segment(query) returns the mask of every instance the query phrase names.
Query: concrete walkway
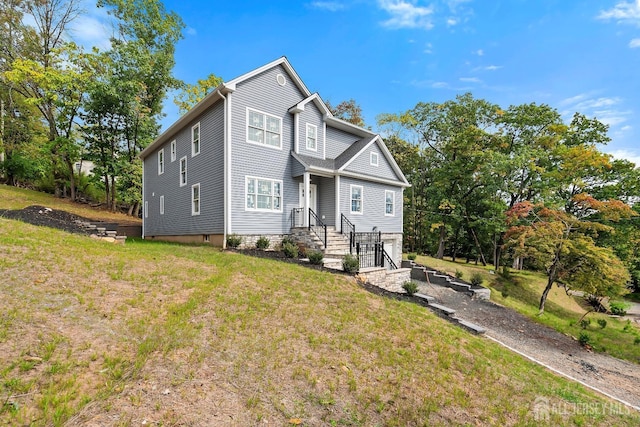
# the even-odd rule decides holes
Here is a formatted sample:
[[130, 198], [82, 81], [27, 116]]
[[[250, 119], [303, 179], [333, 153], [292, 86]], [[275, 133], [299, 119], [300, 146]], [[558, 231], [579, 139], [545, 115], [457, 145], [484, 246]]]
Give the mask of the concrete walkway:
[[486, 329], [485, 335], [490, 339], [559, 374], [599, 392], [633, 409], [640, 411], [640, 366], [599, 353], [590, 352], [581, 347], [576, 340], [538, 323], [512, 310], [489, 301], [475, 299], [446, 287], [419, 282], [419, 292], [434, 297], [438, 303], [456, 310], [456, 317], [469, 321]]

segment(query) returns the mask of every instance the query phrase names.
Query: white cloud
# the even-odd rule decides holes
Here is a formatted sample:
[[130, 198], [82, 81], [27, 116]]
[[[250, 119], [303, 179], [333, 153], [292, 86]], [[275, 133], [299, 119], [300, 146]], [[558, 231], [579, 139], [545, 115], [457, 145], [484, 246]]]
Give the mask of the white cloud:
[[596, 118], [601, 122], [608, 125], [613, 128], [623, 123], [627, 122], [633, 111], [624, 110], [619, 107], [623, 100], [618, 97], [593, 97], [589, 94], [584, 93], [562, 100], [559, 104], [565, 109], [561, 113], [568, 121], [574, 113], [578, 112], [587, 116]]
[[186, 34], [192, 36], [198, 35], [197, 34], [197, 30], [195, 28], [191, 27], [187, 27], [186, 30]]
[[328, 1], [316, 1], [311, 3], [312, 8], [320, 9], [332, 12], [337, 12], [337, 11], [345, 9], [345, 5], [344, 4], [340, 2]]
[[482, 66], [474, 68], [473, 71], [495, 71], [499, 69], [503, 68], [503, 66], [495, 65], [490, 65], [488, 66]]
[[629, 47], [632, 48], [640, 48], [640, 38], [634, 38], [636, 39], [632, 39], [629, 43]]
[[109, 49], [111, 45], [110, 41], [111, 31], [108, 19], [104, 19], [104, 16], [91, 10], [88, 14], [79, 16], [70, 26], [69, 33], [75, 42], [87, 49], [89, 49], [95, 46], [103, 50]]
[[610, 20], [612, 19], [622, 23], [628, 23], [638, 25], [640, 26], [640, 0], [636, 0], [635, 2], [630, 2], [622, 1], [616, 4], [613, 9], [601, 11], [597, 17], [599, 19], [606, 20]]
[[433, 47], [431, 43], [427, 43], [425, 47], [424, 53], [428, 54], [432, 54], [433, 52]]
[[446, 22], [447, 26], [454, 26], [458, 24], [459, 20], [453, 17], [449, 17]]
[[473, 52], [475, 54], [479, 56], [483, 56], [484, 54], [484, 53], [483, 49], [478, 49], [477, 51]]
[[480, 83], [482, 82], [479, 78], [475, 77], [461, 77], [459, 80], [463, 82], [476, 83]]
[[619, 150], [608, 151], [608, 154], [611, 154], [614, 158], [619, 159], [625, 159], [633, 163], [638, 167], [640, 167], [640, 151], [632, 151], [624, 149], [617, 149]]
[[445, 82], [435, 82], [431, 84], [432, 89], [433, 88], [448, 88], [449, 86], [449, 84]]
[[407, 28], [419, 28], [428, 30], [433, 28], [432, 16], [434, 11], [432, 7], [418, 6], [414, 1], [394, 0], [379, 0], [378, 4], [382, 10], [386, 11], [391, 17], [382, 23], [383, 26], [394, 29]]

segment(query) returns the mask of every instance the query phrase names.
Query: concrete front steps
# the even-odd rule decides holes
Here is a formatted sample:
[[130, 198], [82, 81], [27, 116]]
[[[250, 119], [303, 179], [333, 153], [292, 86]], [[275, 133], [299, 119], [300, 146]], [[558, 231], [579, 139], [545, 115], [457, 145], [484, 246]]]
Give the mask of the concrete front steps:
[[448, 287], [457, 291], [465, 293], [475, 298], [489, 300], [490, 298], [490, 290], [481, 286], [474, 286], [454, 277], [439, 272], [417, 264], [412, 261], [407, 261], [403, 260], [401, 266], [412, 269], [411, 276], [412, 279], [417, 280], [431, 284]]

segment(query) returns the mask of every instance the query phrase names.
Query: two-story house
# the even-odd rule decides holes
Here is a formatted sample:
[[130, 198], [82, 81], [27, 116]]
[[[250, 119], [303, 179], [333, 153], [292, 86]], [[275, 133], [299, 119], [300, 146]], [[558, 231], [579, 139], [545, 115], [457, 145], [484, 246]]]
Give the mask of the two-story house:
[[245, 245], [250, 246], [261, 236], [267, 236], [274, 245], [291, 232], [292, 228], [324, 225], [338, 233], [377, 231], [385, 245], [385, 250], [399, 266], [401, 257], [403, 220], [403, 190], [409, 184], [379, 135], [334, 117], [317, 93], [311, 93], [286, 58], [283, 57], [219, 86], [171, 126], [140, 154], [143, 161], [143, 238], [185, 242], [205, 242], [224, 247], [228, 235], [235, 234], [241, 236]]

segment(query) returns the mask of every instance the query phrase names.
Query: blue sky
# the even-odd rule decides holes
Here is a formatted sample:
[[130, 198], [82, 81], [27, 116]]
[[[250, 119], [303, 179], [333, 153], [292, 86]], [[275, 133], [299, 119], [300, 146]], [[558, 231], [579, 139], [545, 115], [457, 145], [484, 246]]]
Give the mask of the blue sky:
[[[611, 141], [603, 150], [621, 158], [626, 158], [640, 165], [640, 1], [514, 0], [505, 1], [443, 0], [263, 1], [191, 1], [165, 0], [166, 9], [179, 13], [187, 26], [184, 39], [177, 45], [175, 75], [189, 84], [212, 73], [228, 80], [285, 55], [309, 88], [334, 104], [352, 97], [361, 105], [366, 122], [375, 129], [377, 114], [402, 112], [415, 106], [418, 102], [447, 101], [466, 91], [503, 107], [530, 102], [545, 103], [557, 108], [568, 121], [576, 110], [609, 124]], [[102, 13], [93, 11], [76, 35], [102, 44], [98, 23], [103, 19]], [[167, 101], [164, 129], [178, 118], [177, 107]]]

